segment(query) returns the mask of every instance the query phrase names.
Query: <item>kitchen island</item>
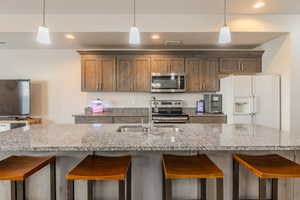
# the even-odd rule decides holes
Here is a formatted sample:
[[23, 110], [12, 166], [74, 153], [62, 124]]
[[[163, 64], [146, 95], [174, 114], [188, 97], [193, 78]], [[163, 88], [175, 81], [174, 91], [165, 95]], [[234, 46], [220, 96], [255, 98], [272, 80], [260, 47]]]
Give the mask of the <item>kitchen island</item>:
[[[161, 154], [166, 153], [181, 154], [188, 155], [198, 153], [206, 153], [224, 172], [225, 200], [231, 200], [232, 163], [231, 159], [232, 153], [264, 154], [269, 153], [279, 153], [291, 159], [296, 160], [298, 151], [300, 147], [300, 137], [295, 134], [257, 125], [247, 125], [237, 124], [233, 125], [223, 124], [188, 124], [176, 125], [176, 129], [153, 128], [154, 131], [118, 132], [118, 128], [125, 124], [93, 124], [87, 125], [52, 124], [48, 125], [38, 125], [16, 129], [0, 133], [0, 145], [1, 159], [12, 154], [23, 155], [57, 155], [58, 200], [65, 199], [66, 191], [65, 174], [87, 155], [95, 152], [101, 155], [118, 155], [131, 154], [133, 161], [133, 200], [140, 200], [161, 199]], [[35, 189], [34, 184], [40, 184], [42, 178], [47, 180], [48, 170], [44, 169], [28, 180], [29, 199], [43, 199], [43, 195], [49, 191], [47, 185]], [[184, 199], [196, 197], [196, 180], [177, 180], [174, 185], [174, 195]], [[96, 183], [96, 198], [105, 198], [112, 199], [117, 198], [116, 183], [112, 181], [108, 183]], [[243, 169], [241, 177], [246, 180], [242, 186], [242, 194], [255, 198], [257, 180]], [[291, 194], [298, 195], [297, 189], [291, 193], [292, 188], [298, 187], [298, 184], [283, 180], [280, 184], [280, 199], [292, 199]], [[9, 182], [0, 182], [0, 199], [9, 199]], [[86, 186], [84, 181], [80, 181], [76, 187], [82, 188], [76, 190], [77, 199], [84, 199], [86, 192]], [[214, 199], [214, 180], [208, 180], [208, 199]]]

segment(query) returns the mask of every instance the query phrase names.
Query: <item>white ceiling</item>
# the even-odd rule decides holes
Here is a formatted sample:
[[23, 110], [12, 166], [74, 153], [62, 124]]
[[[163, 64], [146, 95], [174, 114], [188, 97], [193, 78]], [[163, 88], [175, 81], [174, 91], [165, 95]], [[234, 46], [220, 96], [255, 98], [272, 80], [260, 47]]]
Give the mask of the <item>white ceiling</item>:
[[[219, 14], [223, 12], [223, 0], [147, 0], [136, 0], [137, 4], [137, 12], [141, 14]], [[53, 14], [128, 14], [131, 8], [132, 0], [47, 0], [47, 12]], [[229, 0], [229, 11], [233, 14], [300, 14], [300, 0], [264, 0], [266, 4], [265, 8], [255, 9], [252, 6], [256, 0]], [[38, 14], [41, 10], [41, 0], [1, 0], [0, 7], [0, 14]]]
[[[128, 33], [122, 32], [83, 32], [71, 33], [77, 38], [74, 40], [65, 39], [65, 33], [51, 33], [52, 44], [48, 46], [38, 44], [35, 39], [36, 37], [36, 33], [10, 33], [0, 32], [0, 41], [8, 42], [7, 45], [0, 46], [3, 49], [40, 49], [44, 48], [55, 49], [91, 49], [114, 48], [131, 48], [128, 44]], [[198, 48], [202, 49], [231, 48], [238, 48], [245, 49], [254, 48], [285, 33], [265, 32], [238, 33], [236, 32], [232, 33], [233, 42], [228, 46], [219, 46], [217, 43], [218, 37], [218, 33], [214, 32], [204, 32], [198, 33], [184, 32], [180, 33], [172, 32], [157, 33], [161, 36], [159, 40], [154, 40], [150, 38], [153, 33], [141, 33], [142, 46], [137, 47], [139, 48]], [[181, 45], [176, 47], [172, 46], [165, 46], [165, 40], [176, 40], [181, 41]]]

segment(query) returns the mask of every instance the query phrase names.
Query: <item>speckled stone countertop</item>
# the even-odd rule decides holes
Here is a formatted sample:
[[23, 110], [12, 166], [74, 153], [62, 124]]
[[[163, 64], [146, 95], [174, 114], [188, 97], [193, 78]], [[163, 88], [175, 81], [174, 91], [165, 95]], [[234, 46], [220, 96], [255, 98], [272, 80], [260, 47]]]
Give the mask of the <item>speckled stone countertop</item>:
[[158, 134], [139, 132], [126, 132], [128, 133], [117, 132], [118, 127], [122, 124], [87, 125], [56, 124], [48, 125], [37, 125], [30, 127], [16, 129], [0, 133], [0, 151], [199, 151], [203, 150], [216, 151], [261, 150], [300, 150], [300, 137], [287, 132], [282, 132], [278, 130], [257, 125], [200, 124], [189, 124], [175, 125], [183, 131], [181, 132], [162, 132]]

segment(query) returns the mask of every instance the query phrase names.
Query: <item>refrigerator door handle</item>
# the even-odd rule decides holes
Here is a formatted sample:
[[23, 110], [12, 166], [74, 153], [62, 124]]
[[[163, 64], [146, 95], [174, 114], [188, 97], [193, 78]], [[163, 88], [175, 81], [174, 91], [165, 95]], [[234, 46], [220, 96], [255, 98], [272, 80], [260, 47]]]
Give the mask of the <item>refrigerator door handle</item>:
[[257, 97], [256, 96], [252, 96], [252, 113], [254, 116], [257, 112]]

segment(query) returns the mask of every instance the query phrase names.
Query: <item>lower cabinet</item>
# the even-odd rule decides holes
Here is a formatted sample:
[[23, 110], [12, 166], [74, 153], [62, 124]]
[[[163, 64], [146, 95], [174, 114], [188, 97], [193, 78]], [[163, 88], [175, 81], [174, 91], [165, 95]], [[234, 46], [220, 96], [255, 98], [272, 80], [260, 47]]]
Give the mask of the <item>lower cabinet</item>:
[[190, 119], [190, 123], [226, 123], [227, 121], [227, 120], [226, 116], [191, 116]]
[[113, 123], [113, 117], [101, 116], [75, 116], [75, 124], [88, 124], [103, 123], [103, 124], [108, 123]]
[[123, 116], [75, 116], [75, 124], [91, 124], [100, 123], [104, 124], [117, 123], [121, 123], [119, 124], [126, 123], [148, 123], [148, 118], [146, 117], [141, 117], [135, 116], [131, 117]]

